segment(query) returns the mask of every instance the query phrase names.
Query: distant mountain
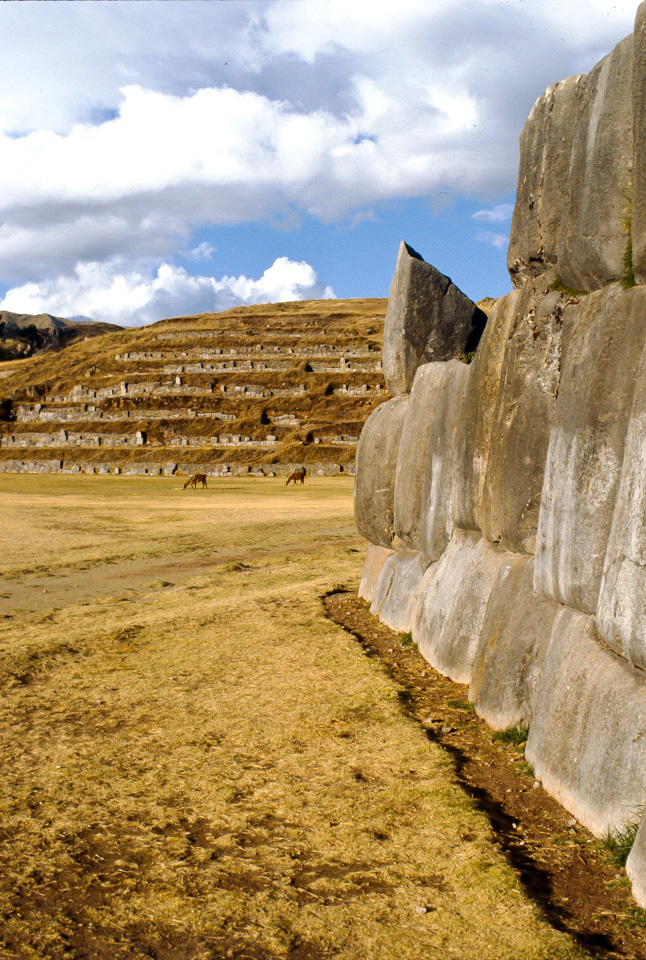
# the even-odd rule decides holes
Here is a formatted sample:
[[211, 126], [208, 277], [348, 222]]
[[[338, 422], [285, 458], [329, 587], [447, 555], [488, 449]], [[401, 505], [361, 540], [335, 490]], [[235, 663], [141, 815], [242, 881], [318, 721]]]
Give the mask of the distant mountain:
[[11, 360], [47, 351], [61, 349], [76, 340], [85, 339], [120, 330], [120, 325], [77, 318], [70, 320], [45, 313], [36, 315], [14, 313], [7, 311], [0, 311], [0, 360]]

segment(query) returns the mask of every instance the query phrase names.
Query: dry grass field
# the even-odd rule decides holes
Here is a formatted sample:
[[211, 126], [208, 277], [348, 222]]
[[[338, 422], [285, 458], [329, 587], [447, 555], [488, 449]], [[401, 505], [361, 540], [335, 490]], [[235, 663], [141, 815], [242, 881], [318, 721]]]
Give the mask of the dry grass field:
[[0, 757], [0, 957], [7, 958], [156, 958], [160, 960], [253, 960], [346, 958], [354, 960], [540, 960], [589, 956], [542, 918], [492, 838], [489, 822], [454, 782], [450, 757], [402, 713], [397, 687], [351, 636], [326, 618], [320, 597], [337, 586], [357, 586], [364, 549], [352, 522], [352, 482], [345, 477], [312, 479], [301, 489], [268, 479], [210, 481], [208, 491], [183, 491], [174, 479], [0, 475], [2, 530], [0, 636]]

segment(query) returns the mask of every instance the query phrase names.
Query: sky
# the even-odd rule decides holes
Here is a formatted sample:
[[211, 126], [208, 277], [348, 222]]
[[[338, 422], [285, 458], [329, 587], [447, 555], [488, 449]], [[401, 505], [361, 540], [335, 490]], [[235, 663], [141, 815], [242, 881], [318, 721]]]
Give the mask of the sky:
[[0, 310], [97, 319], [134, 326], [171, 316], [223, 310], [241, 304], [301, 299], [387, 296], [402, 238], [475, 300], [511, 290], [505, 262], [518, 165], [518, 138], [533, 103], [550, 83], [589, 69], [633, 29], [637, 3], [604, 0], [143, 0], [7, 0], [0, 9]]

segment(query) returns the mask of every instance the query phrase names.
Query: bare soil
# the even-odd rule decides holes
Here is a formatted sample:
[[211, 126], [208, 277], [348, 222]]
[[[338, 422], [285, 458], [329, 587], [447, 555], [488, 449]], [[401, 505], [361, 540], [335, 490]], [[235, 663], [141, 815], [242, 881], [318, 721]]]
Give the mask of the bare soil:
[[500, 847], [519, 874], [525, 888], [557, 929], [567, 931], [596, 957], [646, 959], [646, 911], [639, 910], [631, 896], [624, 868], [617, 868], [598, 841], [537, 784], [520, 748], [499, 742], [468, 702], [468, 688], [437, 673], [416, 649], [370, 614], [367, 604], [355, 594], [341, 591], [330, 594], [323, 601], [328, 616], [355, 636], [367, 652], [379, 658], [404, 691], [399, 697], [407, 715], [424, 726], [427, 737], [452, 755], [456, 779], [487, 815]]

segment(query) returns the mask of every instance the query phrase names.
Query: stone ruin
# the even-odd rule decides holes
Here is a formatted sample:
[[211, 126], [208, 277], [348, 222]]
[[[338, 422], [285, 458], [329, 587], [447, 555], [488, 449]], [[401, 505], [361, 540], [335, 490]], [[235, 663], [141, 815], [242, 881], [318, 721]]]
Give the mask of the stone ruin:
[[383, 622], [398, 631], [409, 632], [433, 667], [468, 687], [477, 712], [496, 730], [523, 724], [529, 728], [526, 755], [542, 785], [597, 836], [642, 820], [626, 867], [637, 902], [646, 907], [646, 643], [646, 2], [638, 8], [635, 31], [588, 73], [550, 86], [535, 104], [522, 133], [518, 187], [507, 264], [514, 290], [494, 303], [472, 363], [460, 362], [482, 331], [482, 318], [469, 300], [405, 244], [400, 248], [384, 331], [383, 370], [392, 398], [375, 409], [363, 428], [356, 457], [355, 514], [360, 532], [369, 541], [360, 592]]

